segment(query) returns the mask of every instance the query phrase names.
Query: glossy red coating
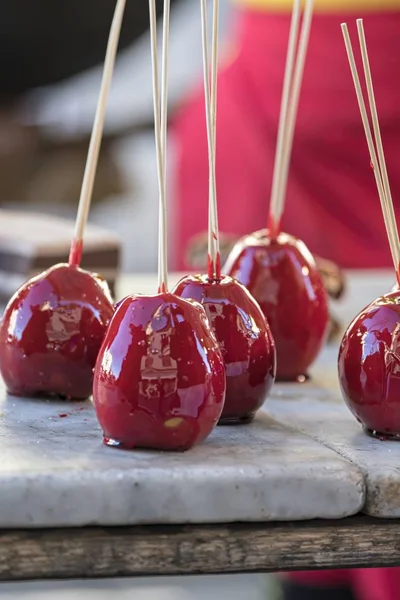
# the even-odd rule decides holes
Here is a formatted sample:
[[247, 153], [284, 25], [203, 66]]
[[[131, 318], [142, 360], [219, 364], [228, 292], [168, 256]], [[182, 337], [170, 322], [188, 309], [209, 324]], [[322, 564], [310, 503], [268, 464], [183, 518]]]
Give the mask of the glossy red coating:
[[382, 439], [391, 438], [400, 438], [400, 292], [396, 291], [380, 297], [363, 310], [352, 322], [345, 333], [340, 347], [338, 365], [340, 384], [343, 396], [352, 413], [370, 434]]
[[244, 285], [259, 304], [270, 326], [277, 350], [277, 380], [293, 381], [302, 379], [317, 356], [325, 340], [328, 323], [328, 302], [322, 279], [315, 265], [314, 259], [303, 242], [296, 238], [285, 233], [280, 233], [276, 239], [271, 240], [267, 230], [261, 230], [239, 240], [229, 256], [223, 271], [238, 280]]
[[96, 363], [93, 392], [94, 403], [98, 419], [104, 433], [105, 443], [126, 448], [146, 448], [162, 450], [186, 450], [205, 439], [216, 425], [223, 409], [226, 382], [222, 355], [217, 341], [210, 327], [204, 310], [199, 304], [182, 299], [170, 293], [151, 296], [128, 296], [119, 306], [111, 322]]
[[91, 396], [94, 365], [109, 322], [115, 311], [107, 284], [99, 276], [66, 264], [58, 264], [30, 280], [14, 295], [6, 307], [0, 327], [0, 370], [8, 391], [15, 395], [27, 396], [39, 394], [60, 395], [67, 398], [82, 399]]
[[231, 277], [224, 276], [218, 281], [212, 281], [205, 275], [194, 275], [183, 278], [177, 285], [174, 292], [181, 297], [194, 299], [203, 305], [221, 347], [225, 365], [227, 386], [225, 404], [219, 423], [247, 423], [253, 420], [256, 412], [263, 404], [274, 382], [276, 371], [275, 345], [268, 325], [260, 308], [245, 287]]

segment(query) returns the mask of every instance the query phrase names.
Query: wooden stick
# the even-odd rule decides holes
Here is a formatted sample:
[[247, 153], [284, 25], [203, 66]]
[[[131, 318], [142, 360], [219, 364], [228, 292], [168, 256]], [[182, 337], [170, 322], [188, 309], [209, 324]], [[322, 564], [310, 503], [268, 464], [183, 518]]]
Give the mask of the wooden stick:
[[211, 80], [212, 86], [210, 90], [209, 54], [208, 49], [207, 18], [206, 0], [201, 0], [202, 45], [203, 53], [203, 65], [207, 132], [209, 167], [209, 215], [208, 238], [208, 275], [210, 279], [220, 279], [220, 263], [219, 240], [217, 209], [216, 174], [215, 169], [216, 127], [217, 80], [218, 44], [218, 30], [219, 0], [214, 0], [213, 21], [212, 51], [211, 72]]
[[305, 63], [308, 47], [310, 33], [313, 15], [314, 0], [306, 0], [306, 4], [300, 36], [297, 56], [291, 92], [291, 96], [288, 109], [282, 160], [279, 184], [278, 204], [276, 216], [276, 221], [278, 228], [280, 224], [283, 213], [288, 181], [289, 170], [292, 152], [293, 142], [299, 102], [303, 79]]
[[161, 130], [163, 154], [164, 176], [166, 179], [166, 157], [167, 135], [168, 96], [168, 67], [169, 45], [170, 17], [170, 0], [164, 0], [163, 27], [162, 52], [162, 74], [161, 97]]
[[271, 235], [275, 237], [276, 221], [278, 214], [280, 181], [281, 167], [283, 155], [287, 119], [294, 65], [300, 19], [300, 9], [301, 7], [300, 0], [294, 0], [291, 21], [286, 61], [283, 88], [280, 111], [277, 142], [273, 175], [272, 188], [270, 203], [270, 220], [269, 227]]
[[[213, 7], [212, 43], [211, 76], [211, 108], [212, 122], [213, 144], [213, 162], [215, 185], [216, 187], [216, 147], [217, 99], [218, 73], [218, 46], [219, 24], [219, 0], [214, 0]], [[215, 250], [218, 257], [219, 255], [219, 235], [218, 216], [217, 195], [216, 190], [212, 197], [214, 202], [213, 209], [213, 213], [214, 227], [216, 235], [215, 246]]]
[[159, 220], [159, 236], [160, 240], [159, 257], [159, 264], [163, 264], [163, 277], [159, 276], [159, 286], [163, 278], [164, 288], [166, 290], [168, 282], [168, 251], [167, 244], [168, 226], [166, 210], [167, 194], [167, 138], [168, 116], [168, 80], [169, 46], [170, 18], [170, 0], [164, 0], [163, 17], [162, 61], [161, 103], [161, 140], [163, 156], [163, 174], [164, 196], [164, 210], [160, 211]]
[[213, 141], [211, 137], [212, 123], [211, 91], [210, 86], [209, 59], [208, 37], [207, 18], [206, 0], [201, 0], [200, 4], [201, 10], [202, 39], [203, 61], [204, 87], [205, 100], [206, 120], [208, 148], [209, 176], [209, 191], [208, 214], [208, 275], [209, 279], [214, 279], [215, 275], [215, 252], [213, 202], [213, 197], [215, 184], [214, 179], [214, 172], [212, 168], [213, 146]]
[[115, 63], [119, 39], [123, 18], [126, 0], [118, 0], [116, 6], [109, 36], [101, 85], [87, 158], [75, 227], [74, 237], [71, 244], [69, 263], [72, 266], [79, 266], [81, 262], [84, 233], [88, 217], [102, 138], [108, 95], [110, 87]]
[[151, 45], [152, 65], [153, 91], [154, 124], [157, 162], [157, 170], [159, 190], [159, 226], [158, 279], [158, 293], [164, 293], [168, 291], [167, 244], [167, 218], [166, 195], [166, 157], [167, 133], [168, 67], [169, 29], [170, 0], [165, 0], [164, 7], [163, 46], [162, 69], [162, 90], [160, 95], [159, 80], [157, 34], [156, 0], [149, 0]]
[[[215, 264], [213, 258], [215, 254], [214, 239], [213, 233], [214, 229], [214, 221], [212, 197], [213, 197], [213, 184], [210, 167], [210, 161], [209, 164], [209, 179], [208, 212], [208, 246], [207, 267], [208, 279], [213, 280], [215, 276], [214, 268]], [[202, 23], [203, 27], [202, 32], [203, 56], [203, 60], [207, 61], [207, 81], [210, 81], [210, 74], [208, 68], [209, 55], [208, 42], [208, 31], [205, 5], [201, 5], [202, 15]], [[206, 86], [204, 90], [205, 96], [205, 103], [210, 102], [211, 119], [213, 116], [213, 108], [211, 98], [212, 94], [213, 80], [212, 73], [211, 76], [211, 88], [207, 94]], [[204, 50], [204, 42], [205, 38], [207, 44]], [[206, 54], [206, 58], [204, 59], [204, 51]], [[206, 117], [207, 115], [207, 103], [206, 106]]]
[[[388, 175], [380, 128], [378, 115], [375, 98], [366, 40], [362, 19], [356, 20], [360, 46], [369, 102], [376, 145], [382, 182], [385, 195], [386, 210], [389, 217], [389, 222], [391, 234], [391, 238], [398, 250], [399, 247], [399, 237], [394, 210], [391, 190]], [[400, 261], [400, 250], [398, 258]]]
[[352, 46], [348, 30], [347, 24], [343, 23], [341, 26], [348, 58], [357, 98], [365, 133], [374, 173], [386, 229], [397, 278], [399, 282], [399, 269], [400, 245], [396, 226], [396, 237], [391, 236], [396, 224], [391, 221], [391, 214], [388, 210], [386, 197], [376, 152], [363, 95]]

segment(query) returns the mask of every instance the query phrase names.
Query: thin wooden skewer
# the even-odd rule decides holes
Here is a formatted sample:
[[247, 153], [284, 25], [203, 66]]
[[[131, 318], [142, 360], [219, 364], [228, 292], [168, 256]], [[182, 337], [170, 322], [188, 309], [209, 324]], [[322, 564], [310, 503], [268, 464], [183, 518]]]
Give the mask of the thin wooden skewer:
[[[214, 262], [212, 258], [215, 255], [213, 234], [214, 226], [212, 198], [213, 194], [213, 183], [210, 168], [210, 161], [209, 164], [209, 184], [208, 207], [208, 246], [207, 269], [209, 279], [214, 279]], [[203, 62], [206, 60], [208, 69], [209, 51], [208, 46], [208, 32], [207, 19], [205, 16], [206, 11], [205, 7], [201, 3], [202, 19], [202, 27]], [[206, 88], [204, 89], [206, 106], [206, 118], [207, 116], [207, 102], [211, 102], [210, 109], [212, 118], [212, 103], [210, 97], [212, 94], [213, 79], [211, 74], [210, 92], [208, 96], [207, 94]], [[207, 44], [204, 51], [204, 42], [204, 38], [207, 40]], [[209, 82], [210, 75], [207, 71], [207, 77]], [[204, 52], [205, 50], [206, 56], [205, 60], [204, 57]]]
[[270, 233], [274, 238], [276, 231], [276, 219], [278, 212], [279, 192], [281, 168], [283, 154], [288, 111], [293, 73], [295, 61], [295, 57], [300, 19], [300, 9], [301, 7], [300, 0], [294, 0], [291, 21], [286, 61], [283, 88], [280, 111], [278, 133], [274, 167], [270, 205], [269, 227]]
[[74, 236], [72, 240], [69, 261], [70, 266], [79, 266], [81, 262], [84, 234], [89, 212], [100, 149], [104, 125], [108, 95], [110, 87], [117, 53], [119, 39], [123, 18], [126, 0], [118, 0], [116, 6], [109, 36], [101, 85], [91, 137], [83, 180], [75, 226]]
[[[167, 125], [168, 91], [168, 67], [169, 45], [170, 17], [170, 0], [164, 0], [163, 27], [162, 52], [162, 66], [161, 99], [161, 124], [162, 146], [163, 150], [166, 150], [167, 140]], [[163, 160], [164, 168], [164, 177], [166, 177], [166, 152], [164, 152]]]
[[213, 22], [212, 63], [211, 71], [212, 89], [210, 90], [209, 58], [208, 45], [206, 0], [201, 0], [202, 45], [203, 53], [203, 65], [206, 115], [210, 183], [209, 188], [209, 222], [208, 243], [209, 247], [208, 266], [208, 275], [210, 279], [220, 279], [220, 261], [218, 227], [215, 161], [216, 131], [217, 73], [218, 47], [218, 14], [219, 4], [218, 0], [214, 0]]
[[167, 137], [168, 115], [168, 86], [169, 42], [170, 20], [170, 0], [164, 0], [163, 15], [162, 61], [161, 101], [161, 140], [163, 155], [163, 177], [165, 210], [160, 211], [159, 220], [159, 234], [161, 241], [159, 251], [159, 261], [163, 264], [164, 276], [163, 274], [164, 284], [166, 289], [168, 276], [167, 270], [168, 268], [168, 250], [167, 245], [168, 225], [166, 213], [167, 191]]
[[394, 212], [392, 196], [387, 170], [385, 157], [381, 134], [372, 78], [365, 34], [362, 19], [356, 19], [357, 26], [363, 65], [371, 114], [375, 140], [378, 156], [381, 177], [385, 195], [385, 200], [388, 213], [392, 240], [398, 240], [398, 234], [395, 214]]
[[[219, 21], [219, 0], [214, 0], [213, 7], [212, 40], [212, 54], [210, 80], [211, 80], [211, 90], [210, 95], [213, 138], [213, 163], [215, 169], [216, 161], [216, 126], [218, 70], [218, 43]], [[209, 257], [215, 255], [215, 273], [212, 277], [220, 278], [220, 262], [218, 212], [218, 208], [216, 198], [213, 193], [211, 178], [209, 184], [209, 207], [208, 246], [208, 253]], [[209, 268], [213, 264], [209, 259]], [[215, 206], [211, 203], [215, 200]], [[216, 235], [213, 235], [213, 230]]]
[[292, 152], [293, 142], [299, 102], [303, 79], [305, 63], [308, 47], [309, 39], [313, 16], [314, 0], [306, 0], [306, 5], [304, 13], [302, 26], [300, 34], [299, 45], [291, 92], [291, 96], [288, 109], [283, 152], [279, 185], [278, 203], [276, 217], [276, 222], [279, 232], [279, 228], [283, 213], [288, 181], [289, 170]]
[[167, 218], [166, 195], [166, 148], [168, 81], [167, 83], [169, 28], [170, 0], [165, 0], [164, 9], [163, 59], [162, 64], [162, 94], [160, 95], [158, 60], [156, 0], [149, 0], [152, 67], [153, 91], [154, 123], [157, 163], [157, 170], [159, 190], [159, 241], [158, 290], [160, 294], [168, 291], [167, 245]]
[[[217, 129], [216, 125], [217, 115], [217, 97], [218, 75], [218, 46], [219, 24], [219, 0], [214, 0], [213, 7], [212, 41], [211, 80], [211, 111], [212, 119], [213, 141], [213, 161], [214, 171], [216, 172], [216, 133]], [[218, 214], [217, 196], [216, 192], [213, 196], [214, 204], [213, 216], [214, 222], [214, 227], [216, 234], [216, 239], [215, 241], [217, 258], [219, 255], [219, 237]], [[216, 174], [215, 175], [215, 186], [216, 184]]]
[[[395, 222], [391, 222], [391, 215], [387, 207], [387, 200], [385, 193], [377, 156], [372, 135], [359, 77], [356, 65], [352, 46], [348, 30], [347, 24], [343, 23], [341, 26], [348, 58], [362, 120], [372, 164], [376, 182], [384, 220], [395, 270], [398, 281], [400, 283], [399, 267], [400, 251], [400, 244]], [[396, 230], [396, 236], [391, 235]]]

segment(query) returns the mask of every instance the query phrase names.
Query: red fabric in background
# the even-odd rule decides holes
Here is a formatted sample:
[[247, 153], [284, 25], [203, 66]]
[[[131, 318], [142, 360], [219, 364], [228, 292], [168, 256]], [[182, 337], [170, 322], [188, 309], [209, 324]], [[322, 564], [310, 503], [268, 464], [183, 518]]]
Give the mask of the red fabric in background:
[[[391, 261], [375, 183], [340, 29], [340, 22], [345, 20], [349, 23], [353, 41], [357, 43], [355, 19], [361, 15], [316, 15], [314, 19], [298, 119], [283, 226], [285, 230], [302, 238], [313, 252], [349, 268], [380, 267], [391, 265]], [[243, 10], [238, 16], [233, 37], [237, 51], [235, 59], [220, 72], [218, 97], [217, 176], [220, 227], [223, 232], [241, 235], [266, 226], [290, 16]], [[208, 169], [203, 90], [199, 87], [179, 113], [174, 125], [175, 138], [178, 144], [178, 158], [175, 185], [175, 242], [176, 269], [184, 269], [184, 250], [190, 238], [207, 228]], [[400, 13], [367, 15], [364, 22], [388, 168], [395, 205], [399, 208], [400, 176], [397, 161], [400, 149], [400, 81], [398, 77], [400, 62]], [[394, 600], [400, 597], [398, 569], [311, 572], [291, 574], [292, 579], [317, 586], [350, 584], [360, 600]]]
[[[316, 14], [313, 22], [295, 139], [283, 226], [285, 230], [302, 238], [313, 252], [336, 261], [342, 266], [356, 268], [389, 266], [390, 258], [376, 187], [340, 28], [344, 16]], [[222, 232], [241, 235], [266, 226], [284, 68], [290, 20], [290, 16], [252, 11], [238, 12], [232, 38], [237, 53], [235, 59], [220, 71], [218, 100], [217, 149], [217, 178], [220, 228]], [[199, 88], [180, 111], [174, 124], [175, 137], [178, 144], [178, 158], [175, 185], [176, 245], [177, 269], [184, 269], [183, 250], [191, 236], [207, 228], [208, 170], [203, 90]], [[368, 14], [364, 21], [388, 168], [395, 204], [400, 194], [400, 173], [397, 162], [400, 146], [400, 81], [397, 75], [400, 64], [400, 13]], [[358, 46], [355, 19], [360, 15], [346, 15], [358, 57]]]

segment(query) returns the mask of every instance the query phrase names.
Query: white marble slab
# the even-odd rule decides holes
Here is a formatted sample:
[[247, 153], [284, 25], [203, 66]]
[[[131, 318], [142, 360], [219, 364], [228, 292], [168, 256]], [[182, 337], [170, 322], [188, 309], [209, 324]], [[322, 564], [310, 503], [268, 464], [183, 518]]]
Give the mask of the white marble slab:
[[332, 347], [325, 350], [313, 371], [313, 380], [300, 387], [292, 384], [276, 386], [270, 399], [267, 404], [269, 414], [286, 426], [292, 426], [333, 450], [360, 468], [365, 475], [366, 485], [366, 502], [362, 511], [372, 516], [384, 518], [400, 518], [400, 442], [384, 442], [376, 440], [365, 434], [360, 425], [351, 414], [341, 397], [336, 373], [337, 348]]
[[146, 451], [129, 452], [103, 446], [101, 434], [90, 402], [70, 405], [64, 403], [28, 400], [5, 396], [1, 391], [0, 413], [0, 527], [19, 527], [188, 523], [279, 520], [344, 517], [358, 512], [364, 504], [364, 479], [359, 469], [327, 448], [306, 436], [275, 422], [264, 414], [251, 426], [217, 428], [206, 443], [185, 454], [158, 453]]

